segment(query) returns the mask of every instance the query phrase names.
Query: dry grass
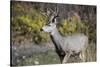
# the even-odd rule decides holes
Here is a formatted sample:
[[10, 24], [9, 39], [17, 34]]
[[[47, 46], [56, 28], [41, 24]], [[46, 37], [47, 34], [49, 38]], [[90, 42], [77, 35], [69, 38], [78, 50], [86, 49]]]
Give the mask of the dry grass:
[[96, 61], [96, 44], [94, 43], [90, 43], [86, 51], [87, 61], [88, 62], [92, 62]]

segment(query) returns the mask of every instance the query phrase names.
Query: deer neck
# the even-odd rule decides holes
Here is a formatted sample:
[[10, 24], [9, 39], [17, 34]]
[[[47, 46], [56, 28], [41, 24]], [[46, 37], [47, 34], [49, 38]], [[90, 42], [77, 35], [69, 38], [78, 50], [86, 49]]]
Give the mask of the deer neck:
[[56, 27], [50, 34], [50, 36], [54, 44], [56, 49], [59, 50], [63, 49], [62, 48], [61, 45], [63, 37], [62, 39], [62, 37], [58, 31]]

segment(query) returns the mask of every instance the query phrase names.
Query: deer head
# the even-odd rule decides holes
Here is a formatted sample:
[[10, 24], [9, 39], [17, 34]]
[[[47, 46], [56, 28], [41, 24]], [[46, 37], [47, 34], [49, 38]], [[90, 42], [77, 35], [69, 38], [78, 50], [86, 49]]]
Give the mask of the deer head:
[[56, 11], [57, 12], [53, 12], [49, 18], [49, 19], [46, 25], [42, 27], [42, 29], [44, 32], [53, 33], [54, 29], [56, 29], [56, 25], [57, 23], [56, 19], [58, 16], [58, 12]]

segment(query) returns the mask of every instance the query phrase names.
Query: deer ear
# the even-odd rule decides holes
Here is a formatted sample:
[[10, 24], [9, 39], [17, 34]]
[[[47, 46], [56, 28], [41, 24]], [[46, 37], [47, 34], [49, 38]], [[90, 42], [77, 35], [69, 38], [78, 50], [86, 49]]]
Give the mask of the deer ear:
[[56, 17], [54, 17], [51, 22], [54, 23], [56, 23]]
[[54, 17], [54, 23], [56, 23], [57, 25], [58, 21], [57, 23], [57, 18], [60, 16], [58, 15]]

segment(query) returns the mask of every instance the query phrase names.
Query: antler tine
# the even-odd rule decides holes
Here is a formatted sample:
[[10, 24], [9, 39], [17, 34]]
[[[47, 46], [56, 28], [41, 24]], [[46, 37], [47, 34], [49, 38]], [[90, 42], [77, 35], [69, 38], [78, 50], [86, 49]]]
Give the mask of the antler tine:
[[54, 11], [52, 9], [48, 8], [48, 9], [52, 14]]
[[55, 7], [55, 11], [54, 14], [56, 18], [58, 15], [58, 7]]
[[55, 7], [53, 11], [52, 9], [48, 9], [48, 12], [50, 10], [50, 12], [51, 12], [49, 16], [50, 16], [49, 19], [49, 20], [48, 24], [52, 22], [53, 19], [54, 21], [57, 16], [58, 18], [58, 7]]
[[41, 14], [46, 17], [48, 17], [47, 13], [42, 10], [40, 10], [40, 14]]
[[48, 8], [47, 9], [45, 14], [49, 17], [54, 11], [52, 9]]
[[40, 10], [40, 13], [45, 16], [48, 17], [50, 16], [51, 12], [53, 12], [53, 10], [48, 8], [47, 8], [45, 13], [43, 10]]

